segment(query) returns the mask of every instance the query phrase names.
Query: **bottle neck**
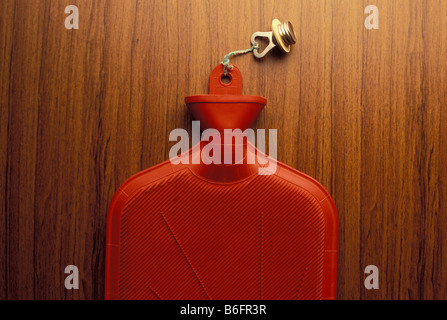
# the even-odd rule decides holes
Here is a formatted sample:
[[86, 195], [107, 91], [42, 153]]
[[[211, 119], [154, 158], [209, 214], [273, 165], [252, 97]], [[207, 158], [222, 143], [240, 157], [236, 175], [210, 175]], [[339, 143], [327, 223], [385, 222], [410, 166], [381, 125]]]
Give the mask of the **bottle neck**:
[[208, 180], [225, 183], [235, 182], [249, 177], [258, 174], [259, 164], [256, 158], [256, 148], [245, 138], [236, 137], [232, 139], [222, 134], [221, 139], [217, 139], [212, 141], [202, 141], [191, 149], [191, 160], [190, 168], [195, 174]]

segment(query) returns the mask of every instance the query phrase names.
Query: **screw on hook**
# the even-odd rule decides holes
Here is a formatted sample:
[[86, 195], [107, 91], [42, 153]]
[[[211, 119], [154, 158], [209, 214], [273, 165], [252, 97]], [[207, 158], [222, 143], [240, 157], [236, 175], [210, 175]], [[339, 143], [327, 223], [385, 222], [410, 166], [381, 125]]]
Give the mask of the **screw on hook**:
[[290, 52], [291, 46], [296, 43], [296, 35], [293, 28], [292, 24], [288, 21], [282, 24], [278, 19], [274, 19], [272, 23], [272, 31], [268, 32], [256, 32], [252, 35], [251, 40], [252, 45], [257, 44], [256, 38], [261, 37], [268, 38], [269, 44], [260, 54], [259, 47], [253, 51], [254, 56], [259, 59], [263, 58], [274, 48], [278, 46], [282, 51], [286, 53]]

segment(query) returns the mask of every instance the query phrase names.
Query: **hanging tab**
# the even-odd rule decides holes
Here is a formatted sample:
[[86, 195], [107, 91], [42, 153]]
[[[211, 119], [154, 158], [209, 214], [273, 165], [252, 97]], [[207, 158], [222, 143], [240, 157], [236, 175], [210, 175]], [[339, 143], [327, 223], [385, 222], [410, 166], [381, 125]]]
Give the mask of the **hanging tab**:
[[[242, 95], [242, 75], [240, 71], [236, 66], [232, 65], [230, 70], [225, 75], [225, 67], [221, 65], [217, 65], [210, 74], [209, 91], [210, 94], [221, 94]], [[224, 82], [225, 79], [228, 82]]]
[[274, 19], [272, 23], [272, 31], [268, 32], [256, 32], [252, 35], [251, 40], [252, 45], [257, 45], [256, 38], [260, 37], [264, 37], [269, 39], [269, 45], [261, 52], [259, 52], [259, 48], [253, 50], [253, 53], [256, 58], [261, 59], [265, 57], [271, 50], [277, 46], [285, 53], [290, 52], [291, 46], [296, 43], [296, 36], [292, 24], [288, 21], [282, 24], [278, 19]]

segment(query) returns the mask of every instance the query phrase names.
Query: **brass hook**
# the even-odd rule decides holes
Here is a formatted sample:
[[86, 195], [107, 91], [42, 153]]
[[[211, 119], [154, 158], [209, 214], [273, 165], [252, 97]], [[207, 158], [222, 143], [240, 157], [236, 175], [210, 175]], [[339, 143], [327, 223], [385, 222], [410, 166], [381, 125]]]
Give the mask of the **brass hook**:
[[251, 39], [251, 43], [254, 47], [256, 44], [256, 38], [260, 37], [264, 37], [269, 39], [269, 44], [260, 54], [258, 49], [253, 50], [254, 56], [259, 59], [261, 59], [267, 55], [274, 47], [278, 46], [282, 51], [286, 53], [290, 52], [291, 45], [296, 44], [296, 36], [292, 24], [288, 21], [282, 24], [278, 19], [274, 19], [272, 23], [272, 31], [268, 32], [256, 32], [252, 35]]

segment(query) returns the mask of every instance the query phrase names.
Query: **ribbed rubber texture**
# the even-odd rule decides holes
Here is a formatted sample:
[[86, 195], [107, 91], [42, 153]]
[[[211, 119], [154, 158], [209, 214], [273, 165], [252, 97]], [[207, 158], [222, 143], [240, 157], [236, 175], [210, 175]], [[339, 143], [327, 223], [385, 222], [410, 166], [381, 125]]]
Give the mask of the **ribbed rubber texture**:
[[265, 176], [255, 175], [232, 184], [218, 184], [203, 180], [189, 170], [182, 170], [136, 191], [130, 195], [122, 208], [118, 249], [119, 255], [118, 292], [110, 298], [128, 299], [322, 299], [323, 277], [325, 258], [325, 217], [320, 203], [307, 191], [276, 175]]

